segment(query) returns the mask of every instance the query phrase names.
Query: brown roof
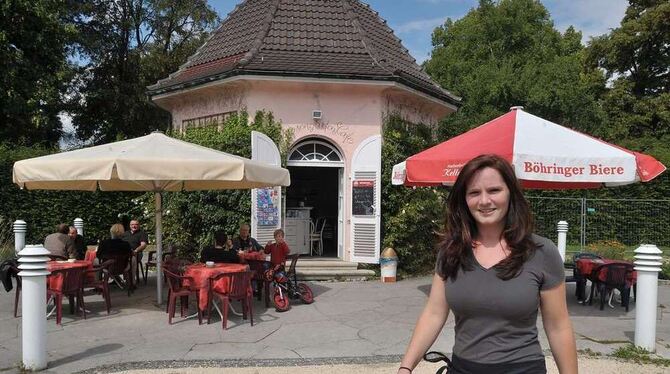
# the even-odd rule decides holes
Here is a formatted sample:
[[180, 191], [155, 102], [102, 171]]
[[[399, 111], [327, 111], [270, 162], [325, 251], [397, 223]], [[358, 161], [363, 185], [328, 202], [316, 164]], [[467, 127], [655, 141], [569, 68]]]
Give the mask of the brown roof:
[[234, 9], [205, 43], [177, 72], [149, 87], [150, 93], [155, 95], [241, 74], [272, 75], [397, 81], [444, 101], [458, 105], [459, 99], [433, 82], [429, 76], [420, 68], [382, 18], [367, 5], [357, 0], [245, 0]]

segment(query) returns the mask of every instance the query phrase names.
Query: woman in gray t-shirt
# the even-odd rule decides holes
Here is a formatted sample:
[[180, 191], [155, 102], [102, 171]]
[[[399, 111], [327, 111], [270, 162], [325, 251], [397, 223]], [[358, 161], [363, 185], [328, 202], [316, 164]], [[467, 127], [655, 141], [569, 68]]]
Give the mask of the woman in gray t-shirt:
[[449, 196], [445, 235], [441, 244], [429, 299], [420, 317], [398, 372], [402, 374], [410, 373], [437, 338], [451, 310], [455, 317], [455, 342], [449, 373], [546, 373], [545, 361], [537, 336], [536, 321], [539, 307], [542, 313], [543, 324], [555, 360], [561, 374], [577, 373], [577, 359], [574, 335], [566, 306], [563, 263], [553, 242], [532, 233], [532, 219], [529, 207], [510, 164], [499, 156], [483, 155], [468, 162], [462, 169]]

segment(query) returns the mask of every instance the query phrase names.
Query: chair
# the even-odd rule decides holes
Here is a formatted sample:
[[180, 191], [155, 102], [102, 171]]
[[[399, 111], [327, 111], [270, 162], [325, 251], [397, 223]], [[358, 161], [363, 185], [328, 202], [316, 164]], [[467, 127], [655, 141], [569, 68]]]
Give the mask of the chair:
[[572, 278], [566, 277], [566, 282], [576, 282], [575, 295], [578, 299], [583, 299], [585, 292], [586, 283], [587, 279], [586, 280], [585, 274], [581, 274], [576, 265], [577, 260], [582, 259], [602, 259], [602, 257], [596, 254], [585, 252], [578, 252], [573, 254], [572, 269], [573, 267], [573, 274]]
[[323, 251], [323, 232], [326, 222], [326, 218], [318, 218], [316, 223], [310, 222], [310, 255], [314, 255], [314, 244], [318, 242], [318, 251], [316, 251], [317, 255], [322, 255]]
[[73, 310], [81, 309], [83, 313], [84, 319], [86, 319], [86, 311], [82, 293], [83, 286], [84, 274], [86, 269], [82, 267], [78, 267], [76, 268], [64, 269], [53, 271], [51, 274], [52, 277], [62, 277], [62, 285], [60, 289], [50, 288], [47, 289], [47, 298], [54, 298], [55, 302], [57, 315], [56, 320], [57, 325], [61, 325], [62, 313], [62, 299], [64, 295], [70, 297], [70, 309]]
[[10, 266], [11, 271], [11, 275], [16, 281], [15, 297], [14, 308], [14, 317], [17, 318], [18, 316], [18, 305], [22, 288], [22, 282], [21, 277], [17, 275], [20, 271], [17, 266], [13, 265]]
[[[143, 278], [145, 285], [147, 284], [148, 274], [148, 272], [150, 268], [154, 268], [154, 270], [157, 266], [156, 255], [157, 251], [151, 250], [153, 251], [148, 251], [148, 256], [146, 264], [145, 264], [143, 269], [144, 271]], [[166, 257], [174, 255], [172, 251], [167, 251], [162, 253], [162, 261], [164, 262], [166, 261]]]
[[[605, 301], [610, 292], [616, 289], [620, 291], [621, 297], [621, 305], [625, 307], [627, 313], [629, 309], [630, 290], [631, 286], [628, 280], [634, 269], [633, 264], [613, 263], [609, 264], [604, 264], [594, 271], [594, 279], [596, 279], [596, 285], [600, 294], [600, 310], [603, 310]], [[599, 281], [597, 275], [603, 271], [607, 272], [605, 281]]]
[[[131, 269], [131, 263], [132, 253], [107, 253], [99, 260], [104, 263], [109, 260], [114, 260], [108, 268], [109, 274], [112, 277], [119, 287], [123, 289], [125, 287], [129, 297], [131, 294], [134, 283], [133, 278], [133, 273]], [[124, 275], [124, 280], [123, 284], [119, 283], [118, 276]]]
[[297, 280], [296, 265], [300, 255], [299, 253], [295, 253], [288, 256], [287, 259], [291, 260], [287, 274], [288, 278], [293, 278], [294, 283], [297, 283]]
[[104, 298], [107, 312], [110, 315], [111, 301], [108, 283], [109, 281], [109, 267], [113, 265], [114, 260], [108, 260], [90, 270], [86, 270], [83, 283], [83, 291], [90, 289], [100, 292]]
[[[222, 328], [226, 330], [229, 305], [230, 301], [241, 301], [243, 310], [243, 319], [250, 317], [251, 326], [253, 326], [253, 301], [252, 303], [253, 293], [249, 291], [251, 288], [251, 281], [253, 274], [252, 270], [243, 272], [221, 273], [213, 277], [209, 278], [208, 318], [207, 322], [209, 325], [211, 318], [211, 308], [214, 296], [216, 296], [221, 300], [222, 308]], [[227, 288], [224, 294], [214, 290], [214, 283], [225, 277], [229, 278]]]
[[197, 308], [197, 312], [199, 324], [202, 324], [202, 315], [199, 306], [199, 295], [198, 290], [184, 285], [184, 281], [188, 280], [192, 285], [194, 282], [193, 278], [177, 274], [167, 269], [163, 269], [164, 275], [169, 287], [168, 298], [168, 318], [169, 324], [172, 324], [172, 318], [174, 317], [176, 306], [176, 302], [178, 297], [180, 298], [181, 316], [185, 317], [185, 309], [188, 310], [188, 298], [191, 294], [195, 294]]
[[[166, 259], [163, 263], [163, 269], [166, 269], [171, 272], [179, 276], [183, 275], [184, 271], [186, 265], [190, 265], [192, 263], [191, 261], [170, 256], [170, 257]], [[167, 297], [170, 298], [171, 291], [168, 287], [168, 292]], [[166, 313], [169, 313], [169, 303], [166, 307]], [[168, 278], [164, 277], [163, 281], [167, 283], [167, 279]], [[165, 254], [163, 257], [166, 258]]]
[[269, 292], [272, 281], [265, 278], [265, 271], [267, 270], [265, 264], [268, 262], [259, 260], [246, 260], [247, 264], [249, 265], [250, 269], [253, 273], [252, 279], [256, 282], [258, 289], [258, 300], [261, 300], [262, 294], [263, 292], [265, 296], [265, 303], [266, 307], [269, 307], [270, 299]]

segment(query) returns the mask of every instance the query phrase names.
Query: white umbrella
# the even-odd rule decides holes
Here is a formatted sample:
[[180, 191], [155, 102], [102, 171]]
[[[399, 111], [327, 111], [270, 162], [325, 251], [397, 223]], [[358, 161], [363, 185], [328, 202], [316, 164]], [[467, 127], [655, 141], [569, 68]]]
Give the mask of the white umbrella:
[[162, 303], [162, 222], [162, 207], [160, 191], [243, 189], [290, 185], [289, 170], [211, 149], [169, 137], [157, 131], [147, 136], [45, 156], [18, 161], [13, 167], [13, 181], [22, 188], [31, 189], [54, 190], [151, 191], [155, 192], [156, 212], [157, 274], [157, 303]]

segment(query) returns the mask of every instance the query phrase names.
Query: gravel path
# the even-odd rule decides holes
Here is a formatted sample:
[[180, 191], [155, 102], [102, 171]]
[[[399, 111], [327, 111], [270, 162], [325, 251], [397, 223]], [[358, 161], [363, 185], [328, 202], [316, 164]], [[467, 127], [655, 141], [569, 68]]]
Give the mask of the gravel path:
[[[237, 364], [245, 365], [249, 362], [222, 362], [222, 366], [213, 367], [214, 362], [199, 362], [197, 366], [207, 366], [212, 365], [212, 367], [188, 367], [188, 362], [175, 362], [171, 363], [163, 362], [166, 367], [150, 369], [133, 369], [114, 371], [111, 367], [99, 368], [97, 372], [132, 374], [179, 374], [183, 373], [196, 374], [211, 374], [220, 373], [225, 366], [225, 373], [236, 374], [337, 374], [346, 373], [369, 374], [384, 374], [395, 373], [398, 366], [398, 363], [369, 363], [347, 364], [329, 363], [316, 365], [310, 364], [294, 366], [238, 367], [233, 367]], [[580, 373], [637, 374], [666, 374], [670, 372], [670, 368], [666, 367], [650, 365], [644, 365], [610, 359], [579, 358]], [[422, 363], [414, 370], [414, 374], [433, 374], [441, 365], [428, 363]], [[548, 374], [558, 374], [553, 358], [547, 358]], [[152, 363], [140, 364], [146, 367]]]

